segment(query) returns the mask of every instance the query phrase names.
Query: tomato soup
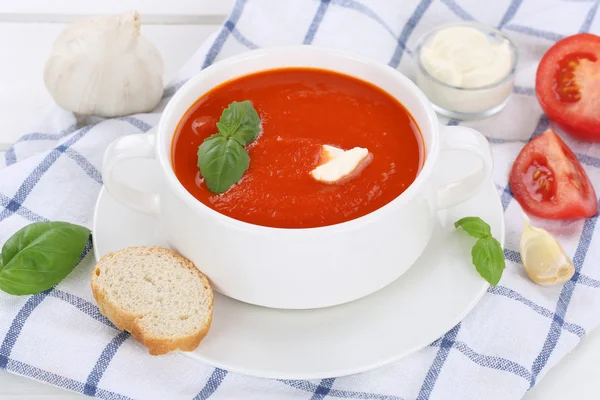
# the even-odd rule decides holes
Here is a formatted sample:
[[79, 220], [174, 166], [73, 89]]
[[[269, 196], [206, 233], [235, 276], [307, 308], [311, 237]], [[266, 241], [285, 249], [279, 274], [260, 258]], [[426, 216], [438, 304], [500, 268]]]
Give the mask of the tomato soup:
[[[415, 179], [424, 161], [424, 147], [420, 132], [412, 116], [395, 98], [376, 86], [349, 76], [325, 70], [305, 68], [284, 68], [247, 75], [227, 82], [215, 88], [199, 99], [185, 114], [175, 132], [172, 147], [172, 161], [175, 174], [184, 187], [199, 201], [220, 213], [241, 221], [264, 226], [283, 228], [305, 228], [326, 226], [351, 220], [375, 211], [398, 197]], [[250, 158], [250, 166], [240, 181], [224, 193], [215, 194], [208, 190], [199, 172], [197, 154], [198, 148], [206, 138], [217, 132], [216, 123], [224, 110], [231, 102], [250, 100], [261, 120], [261, 135], [246, 147]], [[360, 147], [368, 149], [373, 160], [355, 177], [340, 184], [327, 184], [315, 180], [309, 172], [318, 166], [323, 144], [346, 149]]]

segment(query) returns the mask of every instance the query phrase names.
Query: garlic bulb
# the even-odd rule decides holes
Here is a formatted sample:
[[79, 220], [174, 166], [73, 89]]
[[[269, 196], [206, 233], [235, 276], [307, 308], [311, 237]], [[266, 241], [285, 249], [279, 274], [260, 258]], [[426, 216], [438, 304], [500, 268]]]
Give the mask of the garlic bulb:
[[529, 222], [529, 218], [525, 218], [525, 225], [521, 236], [520, 245], [521, 256], [524, 268], [527, 274], [531, 280], [543, 286], [551, 286], [565, 283], [573, 276], [575, 269], [571, 260], [565, 253], [558, 241], [548, 232], [544, 229], [532, 227]]
[[151, 111], [160, 101], [163, 91], [163, 64], [161, 56], [155, 46], [140, 35], [140, 18], [137, 12], [131, 11], [119, 15], [89, 18], [73, 23], [62, 32], [55, 42], [50, 56], [45, 65], [44, 76], [45, 84], [54, 100], [63, 108], [82, 115], [95, 115], [105, 117], [121, 116], [134, 113]]

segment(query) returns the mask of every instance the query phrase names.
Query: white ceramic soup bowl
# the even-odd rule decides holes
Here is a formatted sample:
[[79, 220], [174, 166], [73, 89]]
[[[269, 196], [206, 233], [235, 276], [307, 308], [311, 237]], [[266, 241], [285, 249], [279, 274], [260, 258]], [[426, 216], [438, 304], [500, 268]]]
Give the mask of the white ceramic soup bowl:
[[[106, 150], [102, 172], [105, 185], [110, 194], [122, 203], [136, 210], [154, 215], [159, 219], [162, 231], [171, 248], [193, 262], [210, 280], [215, 290], [238, 300], [262, 306], [290, 309], [304, 309], [331, 306], [361, 298], [386, 286], [406, 272], [422, 253], [431, 236], [437, 212], [472, 197], [489, 177], [492, 169], [492, 158], [488, 142], [480, 133], [466, 127], [447, 127], [440, 124], [429, 101], [411, 80], [389, 66], [341, 52], [306, 46], [262, 49], [227, 59], [205, 69], [179, 89], [164, 110], [155, 133], [127, 136], [117, 140]], [[170, 151], [174, 133], [179, 122], [190, 106], [199, 98], [219, 84], [247, 74], [281, 67], [310, 67], [330, 70], [349, 75], [375, 84], [399, 100], [410, 112], [418, 124], [426, 147], [424, 164], [415, 181], [396, 199], [372, 213], [350, 221], [325, 227], [290, 229], [272, 228], [245, 223], [219, 213], [197, 200], [181, 185], [173, 171]], [[163, 184], [159, 193], [140, 192], [120, 180], [113, 170], [121, 161], [134, 158], [154, 158], [161, 166]], [[435, 169], [452, 167], [438, 163], [440, 152], [448, 149], [474, 152], [482, 161], [481, 166], [462, 180], [443, 186], [436, 184]]]

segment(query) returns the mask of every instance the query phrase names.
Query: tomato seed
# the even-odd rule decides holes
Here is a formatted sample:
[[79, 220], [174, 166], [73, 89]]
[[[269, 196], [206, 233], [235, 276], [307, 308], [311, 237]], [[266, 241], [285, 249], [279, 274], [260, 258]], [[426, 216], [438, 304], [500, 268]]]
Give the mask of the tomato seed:
[[576, 180], [574, 179], [572, 179], [570, 180], [574, 187], [579, 190], [581, 187], [580, 183]]
[[547, 182], [545, 186], [546, 191], [549, 192], [551, 188], [551, 186], [550, 182]]
[[542, 177], [539, 181], [539, 187], [541, 187], [541, 188], [545, 186], [546, 182], [546, 178]]
[[592, 61], [596, 60], [594, 55], [584, 52], [567, 54], [563, 59], [559, 61], [559, 67], [554, 78], [555, 78], [554, 91], [559, 101], [570, 103], [579, 101], [581, 98], [580, 86], [575, 77], [575, 70], [580, 67], [580, 61], [583, 59]]
[[539, 179], [540, 175], [541, 175], [541, 171], [540, 170], [536, 170], [533, 175], [533, 179], [535, 180]]

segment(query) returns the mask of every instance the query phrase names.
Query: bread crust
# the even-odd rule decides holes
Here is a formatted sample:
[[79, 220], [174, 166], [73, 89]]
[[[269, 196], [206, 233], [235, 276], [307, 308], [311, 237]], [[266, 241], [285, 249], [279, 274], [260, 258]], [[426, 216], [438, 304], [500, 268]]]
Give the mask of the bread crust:
[[[107, 254], [100, 259], [94, 268], [91, 278], [91, 284], [92, 292], [102, 314], [108, 318], [118, 329], [130, 332], [134, 339], [144, 345], [151, 355], [162, 355], [175, 350], [190, 351], [196, 349], [209, 330], [211, 325], [214, 302], [214, 296], [207, 277], [199, 271], [191, 261], [168, 249], [157, 247], [149, 247], [139, 246], [126, 248], [112, 253]], [[195, 273], [209, 289], [210, 300], [209, 317], [207, 324], [197, 331], [189, 335], [176, 338], [167, 338], [155, 337], [140, 326], [139, 321], [143, 316], [130, 313], [108, 300], [105, 291], [96, 280], [104, 263], [134, 251], [144, 250], [177, 258], [184, 266]]]

